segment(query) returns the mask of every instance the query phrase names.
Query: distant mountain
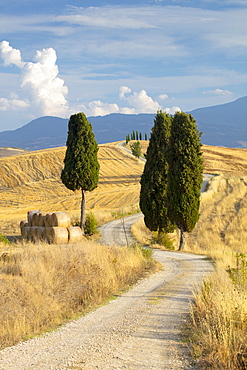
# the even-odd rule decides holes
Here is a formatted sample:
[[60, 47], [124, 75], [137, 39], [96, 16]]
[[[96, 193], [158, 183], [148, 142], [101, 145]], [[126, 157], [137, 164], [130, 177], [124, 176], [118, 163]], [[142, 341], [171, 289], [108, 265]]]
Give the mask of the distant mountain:
[[221, 146], [241, 148], [247, 148], [247, 95], [234, 101], [226, 104], [203, 108], [197, 109], [190, 112], [195, 119], [196, 119], [199, 130], [203, 132], [202, 139], [203, 144], [217, 146]]
[[[246, 123], [247, 111], [247, 96], [230, 103], [204, 108], [197, 109], [190, 112], [197, 121], [198, 129], [203, 132], [202, 139], [202, 143], [215, 146], [221, 146], [241, 148], [247, 148], [247, 127]], [[66, 144], [68, 125], [68, 119], [64, 119], [56, 117], [45, 116], [34, 120], [20, 128], [12, 131], [6, 131], [0, 132], [0, 147], [16, 147], [31, 150], [35, 150], [63, 146]], [[88, 117], [88, 120], [92, 123], [93, 129], [98, 144], [116, 141], [125, 140], [126, 136], [134, 130], [135, 131], [149, 134], [153, 125], [155, 114], [141, 114], [135, 115], [115, 114], [111, 114], [106, 116]]]

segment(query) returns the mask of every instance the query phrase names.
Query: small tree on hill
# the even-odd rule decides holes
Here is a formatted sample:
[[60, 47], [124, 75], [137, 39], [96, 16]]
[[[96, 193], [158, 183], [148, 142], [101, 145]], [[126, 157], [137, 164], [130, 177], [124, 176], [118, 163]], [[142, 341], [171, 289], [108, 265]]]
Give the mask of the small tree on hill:
[[82, 193], [80, 226], [84, 232], [86, 200], [85, 191], [92, 191], [97, 187], [99, 174], [99, 165], [97, 157], [98, 146], [93, 133], [91, 124], [88, 121], [84, 113], [78, 113], [71, 116], [69, 122], [68, 127], [67, 148], [64, 161], [64, 168], [61, 174], [61, 179], [64, 185], [69, 189], [74, 191], [81, 189]]
[[200, 192], [202, 181], [203, 167], [203, 163], [200, 138], [201, 134], [197, 129], [196, 122], [191, 115], [181, 112], [177, 112], [174, 117], [171, 129], [170, 145], [171, 149], [169, 152], [169, 181], [168, 192], [169, 210], [171, 219], [177, 226], [180, 230], [180, 243], [179, 250], [184, 249], [184, 232], [191, 232], [195, 226], [199, 218]]
[[170, 129], [172, 122], [172, 117], [161, 111], [158, 111], [154, 121], [149, 145], [147, 151], [146, 158], [146, 162], [143, 173], [141, 177], [140, 208], [144, 215], [144, 221], [147, 227], [152, 231], [156, 231], [160, 234], [174, 231], [175, 227], [171, 221], [168, 214], [168, 202], [167, 198], [168, 180], [168, 173], [169, 169], [168, 160], [168, 155], [170, 148]]
[[133, 143], [131, 143], [130, 146], [132, 153], [132, 154], [138, 158], [140, 157], [142, 153], [141, 146], [139, 141]]

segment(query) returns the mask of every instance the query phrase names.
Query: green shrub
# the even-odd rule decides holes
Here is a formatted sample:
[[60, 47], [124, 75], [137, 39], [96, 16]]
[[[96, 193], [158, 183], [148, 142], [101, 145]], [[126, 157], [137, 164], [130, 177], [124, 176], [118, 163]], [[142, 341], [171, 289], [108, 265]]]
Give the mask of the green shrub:
[[84, 230], [85, 234], [89, 235], [93, 235], [93, 234], [97, 233], [97, 227], [98, 223], [92, 212], [91, 212], [87, 214], [86, 217], [84, 228]]
[[169, 237], [168, 234], [164, 233], [159, 233], [153, 232], [153, 235], [151, 239], [150, 244], [158, 244], [163, 246], [167, 249], [172, 250], [174, 250], [174, 246], [172, 241]]
[[2, 242], [2, 243], [10, 245], [11, 243], [9, 240], [0, 233], [0, 242]]

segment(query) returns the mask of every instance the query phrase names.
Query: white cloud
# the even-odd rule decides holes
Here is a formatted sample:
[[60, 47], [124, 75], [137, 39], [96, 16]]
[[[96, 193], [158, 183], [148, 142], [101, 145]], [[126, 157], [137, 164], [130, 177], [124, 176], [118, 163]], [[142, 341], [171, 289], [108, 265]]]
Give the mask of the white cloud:
[[103, 116], [112, 113], [117, 113], [119, 112], [119, 108], [117, 104], [115, 103], [112, 104], [104, 103], [98, 100], [99, 101], [93, 101], [89, 103], [89, 115], [94, 116]]
[[5, 66], [14, 65], [15, 65], [20, 68], [22, 68], [25, 64], [22, 60], [20, 51], [11, 47], [7, 41], [3, 41], [1, 42], [0, 43], [0, 57], [1, 57], [3, 61]]
[[202, 93], [207, 94], [219, 95], [223, 96], [230, 95], [234, 94], [232, 92], [228, 90], [224, 90], [217, 88], [218, 89], [205, 91]]
[[161, 94], [157, 97], [161, 100], [163, 100], [168, 99], [168, 95], [166, 94]]
[[165, 108], [164, 111], [168, 114], [174, 115], [176, 112], [181, 112], [181, 109], [178, 107], [175, 106], [170, 108]]
[[57, 58], [55, 50], [52, 48], [44, 49], [41, 51], [37, 51], [33, 62], [23, 62], [21, 56], [20, 50], [13, 49], [6, 40], [0, 43], [0, 55], [3, 60], [5, 66], [15, 65], [21, 69], [21, 78], [20, 93], [24, 98], [9, 99], [1, 98], [1, 109], [5, 109], [15, 110], [29, 107], [36, 115], [58, 115], [62, 117], [67, 117], [68, 107], [66, 97], [69, 89], [64, 85], [64, 81], [58, 77], [59, 71], [56, 64]]
[[123, 87], [120, 87], [120, 91], [119, 95], [121, 99], [126, 100], [129, 104], [129, 105], [135, 109], [136, 113], [156, 113], [161, 107], [158, 102], [154, 101], [150, 96], [148, 96], [146, 91], [144, 90], [139, 91], [141, 92], [134, 92], [132, 95], [126, 96], [126, 94], [132, 92], [130, 91], [132, 90], [125, 86], [121, 86]]
[[121, 99], [125, 99], [125, 94], [131, 93], [131, 89], [125, 86], [121, 86], [119, 90], [119, 98]]
[[30, 104], [22, 100], [16, 99], [12, 99], [0, 98], [0, 111], [5, 111], [10, 110], [17, 111], [21, 109], [27, 109], [30, 105]]
[[50, 48], [37, 51], [34, 60], [36, 62], [28, 62], [23, 69], [21, 86], [30, 100], [39, 110], [42, 115], [55, 115], [66, 116], [68, 107], [67, 104], [66, 96], [68, 92], [68, 88], [64, 85], [64, 81], [58, 77], [59, 71], [56, 62], [57, 58], [55, 50]]

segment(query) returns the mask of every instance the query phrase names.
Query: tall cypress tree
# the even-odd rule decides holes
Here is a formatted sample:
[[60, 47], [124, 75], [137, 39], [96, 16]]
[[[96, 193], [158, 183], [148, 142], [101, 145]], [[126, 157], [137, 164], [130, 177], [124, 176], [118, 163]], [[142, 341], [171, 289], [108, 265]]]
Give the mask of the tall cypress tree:
[[203, 167], [203, 163], [200, 138], [201, 134], [197, 129], [196, 122], [191, 115], [181, 112], [177, 112], [174, 116], [171, 128], [170, 146], [171, 150], [169, 153], [169, 183], [167, 196], [169, 201], [169, 207], [171, 220], [175, 223], [180, 230], [180, 243], [179, 250], [184, 249], [184, 232], [191, 232], [195, 226], [199, 218], [200, 192], [202, 181]]
[[64, 168], [61, 173], [61, 179], [64, 185], [69, 189], [74, 191], [81, 189], [82, 193], [80, 227], [84, 230], [85, 219], [86, 199], [85, 191], [91, 191], [97, 187], [99, 174], [99, 165], [97, 157], [98, 146], [93, 133], [91, 124], [88, 121], [84, 113], [78, 113], [71, 116], [68, 125], [67, 149], [64, 161]]
[[158, 231], [158, 233], [169, 232], [174, 231], [174, 225], [170, 220], [168, 214], [167, 185], [168, 187], [168, 174], [169, 168], [167, 159], [169, 150], [170, 129], [172, 121], [172, 117], [161, 111], [158, 111], [154, 121], [154, 125], [152, 129], [150, 141], [146, 156], [146, 161], [143, 173], [141, 177], [140, 208], [144, 215], [144, 221], [147, 227], [152, 231]]

